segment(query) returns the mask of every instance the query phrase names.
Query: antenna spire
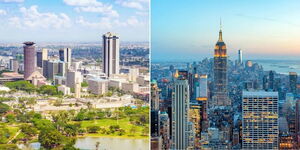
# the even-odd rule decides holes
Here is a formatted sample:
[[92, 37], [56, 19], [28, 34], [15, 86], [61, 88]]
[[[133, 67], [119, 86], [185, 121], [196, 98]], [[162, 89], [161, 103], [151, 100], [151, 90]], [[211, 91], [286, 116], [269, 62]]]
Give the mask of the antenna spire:
[[219, 36], [219, 40], [217, 41], [222, 42], [223, 41], [222, 36], [222, 21], [220, 17], [220, 27]]
[[220, 18], [220, 30], [222, 30], [222, 18]]

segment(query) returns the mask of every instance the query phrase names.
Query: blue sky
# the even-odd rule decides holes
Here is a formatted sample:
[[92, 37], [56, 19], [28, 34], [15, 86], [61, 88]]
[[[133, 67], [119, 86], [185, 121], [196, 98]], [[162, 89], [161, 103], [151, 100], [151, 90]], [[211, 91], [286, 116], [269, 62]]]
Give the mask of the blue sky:
[[149, 0], [0, 0], [0, 42], [21, 42], [25, 41], [46, 42], [96, 42], [101, 39], [101, 35], [109, 31], [119, 34], [122, 41], [130, 42], [147, 41], [149, 40]]
[[162, 0], [163, 1], [153, 0], [151, 4], [151, 20], [152, 26], [151, 30], [152, 52], [152, 60], [200, 60], [203, 58], [213, 56], [213, 49], [218, 37], [220, 17], [222, 18], [223, 30], [223, 38], [226, 44], [230, 59], [237, 59], [237, 49], [242, 49], [245, 59], [299, 59], [300, 55], [300, 1], [298, 0], [205, 0], [186, 0], [182, 1]]

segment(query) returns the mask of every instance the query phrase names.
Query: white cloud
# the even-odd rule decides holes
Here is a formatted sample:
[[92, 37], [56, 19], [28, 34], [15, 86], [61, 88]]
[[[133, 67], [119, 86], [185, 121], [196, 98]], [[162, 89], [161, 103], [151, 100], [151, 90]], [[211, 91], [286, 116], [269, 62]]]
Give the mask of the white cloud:
[[119, 17], [119, 15], [117, 11], [113, 9], [112, 5], [102, 4], [104, 3], [99, 2], [96, 0], [64, 0], [64, 3], [70, 6], [74, 6], [76, 11], [79, 12], [91, 12], [100, 13], [106, 16], [111, 17]]
[[135, 12], [136, 15], [141, 16], [149, 16], [149, 13], [147, 12], [142, 11], [139, 11]]
[[92, 12], [101, 13], [106, 16], [115, 17], [119, 17], [119, 16], [118, 12], [112, 9], [112, 6], [102, 7], [89, 6], [85, 7], [77, 7], [74, 9], [78, 12]]
[[20, 9], [21, 15], [22, 13], [21, 17], [13, 17], [9, 19], [10, 24], [14, 25], [21, 28], [27, 28], [25, 27], [34, 28], [61, 28], [70, 27], [71, 25], [71, 21], [69, 17], [66, 14], [62, 13], [58, 14], [52, 13], [40, 13], [38, 10], [38, 6], [34, 5], [29, 8], [21, 7]]
[[126, 27], [130, 26], [135, 27], [144, 25], [144, 23], [139, 21], [135, 16], [132, 16], [127, 19], [123, 21], [121, 21], [118, 19], [114, 19], [107, 17], [102, 17], [99, 22], [90, 22], [86, 20], [81, 16], [76, 22], [77, 23], [83, 26], [92, 28], [101, 29], [111, 29], [113, 27]]
[[116, 0], [116, 3], [124, 7], [136, 9], [140, 10], [144, 10], [149, 8], [149, 4], [150, 0]]
[[125, 7], [132, 8], [140, 10], [143, 10], [143, 8], [142, 4], [138, 3], [140, 2], [128, 1], [124, 1], [120, 2], [121, 5]]
[[0, 9], [0, 15], [6, 15], [8, 13], [4, 10]]
[[11, 3], [20, 3], [25, 1], [23, 0], [0, 0], [0, 2]]
[[144, 24], [138, 20], [135, 16], [131, 16], [131, 17], [127, 19], [126, 23], [130, 26], [139, 26]]
[[66, 5], [75, 6], [100, 6], [104, 5], [102, 3], [97, 1], [98, 0], [64, 0], [64, 3], [68, 4]]
[[101, 18], [99, 22], [92, 22], [86, 21], [83, 17], [79, 17], [79, 20], [78, 18], [77, 23], [83, 26], [94, 28], [107, 29], [113, 28], [112, 27], [112, 25], [110, 19], [105, 17]]

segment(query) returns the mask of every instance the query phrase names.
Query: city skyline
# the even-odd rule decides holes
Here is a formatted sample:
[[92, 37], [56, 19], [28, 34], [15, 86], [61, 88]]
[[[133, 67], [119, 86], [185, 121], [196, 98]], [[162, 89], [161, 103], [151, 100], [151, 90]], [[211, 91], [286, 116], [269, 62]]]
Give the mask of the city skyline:
[[5, 35], [0, 38], [0, 42], [22, 42], [26, 41], [45, 42], [93, 42], [101, 39], [101, 35], [109, 30], [110, 31], [119, 33], [119, 34], [125, 42], [143, 42], [149, 40], [149, 2], [146, 0], [130, 1], [108, 0], [104, 1], [94, 0], [63, 0], [47, 1], [25, 0], [0, 0], [0, 21], [5, 23], [0, 25], [0, 34]]
[[[213, 54], [213, 49], [216, 35], [219, 28], [219, 21], [222, 17], [224, 39], [227, 43], [229, 59], [234, 60], [238, 58], [238, 50], [241, 49], [246, 59], [296, 59], [300, 56], [298, 52], [299, 43], [297, 41], [300, 32], [299, 27], [300, 23], [297, 19], [299, 16], [297, 5], [300, 2], [294, 1], [277, 1], [271, 3], [264, 1], [242, 1], [238, 2], [234, 1], [212, 1], [206, 2], [198, 1], [194, 1], [190, 3], [181, 2], [173, 3], [169, 1], [157, 2], [152, 2], [152, 27], [152, 55], [153, 61], [181, 61], [194, 60], [206, 58], [210, 58]], [[215, 9], [216, 5], [222, 6], [222, 9]], [[168, 58], [163, 57], [168, 54]]]

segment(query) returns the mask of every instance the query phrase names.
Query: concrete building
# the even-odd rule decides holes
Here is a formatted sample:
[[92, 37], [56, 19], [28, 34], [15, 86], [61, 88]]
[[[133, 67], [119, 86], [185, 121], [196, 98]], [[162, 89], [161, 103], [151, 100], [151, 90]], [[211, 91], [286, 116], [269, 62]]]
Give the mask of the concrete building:
[[92, 92], [91, 93], [99, 95], [104, 94], [108, 91], [108, 80], [106, 80], [99, 78], [90, 78], [92, 79], [88, 79], [88, 91]]
[[105, 73], [107, 77], [110, 77], [111, 74], [119, 74], [119, 69], [120, 71], [119, 64], [119, 37], [115, 34], [109, 32], [103, 35], [103, 41], [102, 60], [102, 67], [103, 73]]
[[70, 95], [71, 93], [70, 88], [65, 86], [66, 85], [61, 85], [59, 86], [58, 87], [58, 91], [64, 92], [62, 93], [65, 95]]
[[81, 98], [81, 82], [79, 78], [77, 78], [77, 80], [75, 82], [75, 98]]
[[43, 48], [42, 51], [38, 51], [36, 54], [37, 60], [37, 67], [38, 67], [42, 68], [43, 66], [43, 62], [44, 60], [48, 60], [48, 50], [45, 48]]
[[10, 59], [9, 67], [10, 71], [17, 72], [18, 72], [19, 68], [19, 63], [17, 59]]
[[278, 111], [278, 92], [264, 92], [266, 91], [248, 92], [244, 91], [242, 95], [243, 95], [242, 110], [243, 114], [242, 121], [242, 149], [279, 149], [279, 134]]
[[36, 54], [35, 49], [34, 42], [26, 42], [22, 43], [25, 44], [23, 48], [24, 48], [24, 80], [28, 80], [26, 79], [35, 71], [36, 67], [36, 63], [35, 54]]
[[66, 85], [71, 88], [75, 88], [76, 82], [77, 82], [81, 83], [82, 81], [82, 77], [81, 72], [70, 70], [67, 72], [66, 79]]
[[59, 57], [60, 61], [66, 62], [68, 67], [69, 68], [71, 64], [72, 49], [70, 48], [63, 48], [65, 49], [60, 49], [59, 52]]
[[55, 60], [44, 60], [43, 63], [43, 75], [48, 79], [54, 80], [54, 76], [58, 75], [61, 76], [65, 76], [66, 72], [66, 63], [61, 61]]
[[289, 84], [290, 92], [296, 95], [297, 93], [297, 79], [298, 77], [296, 72], [289, 72]]
[[140, 91], [139, 89], [139, 85], [136, 83], [135, 83], [126, 82], [122, 83], [122, 90], [128, 92], [132, 92], [136, 93]]
[[189, 145], [188, 130], [188, 125], [189, 113], [188, 115], [189, 109], [189, 100], [190, 102], [189, 89], [188, 80], [183, 79], [181, 80], [177, 79], [175, 82], [174, 87], [174, 92], [172, 98], [172, 139], [171, 137], [172, 141], [171, 149], [187, 149]]
[[137, 80], [138, 75], [139, 77], [139, 69], [137, 68], [130, 68], [129, 71], [128, 78], [129, 76], [129, 81], [136, 82]]
[[159, 91], [159, 87], [158, 89], [157, 84], [158, 83], [155, 82], [151, 83], [151, 110], [156, 110], [157, 112], [160, 108], [160, 104]]

